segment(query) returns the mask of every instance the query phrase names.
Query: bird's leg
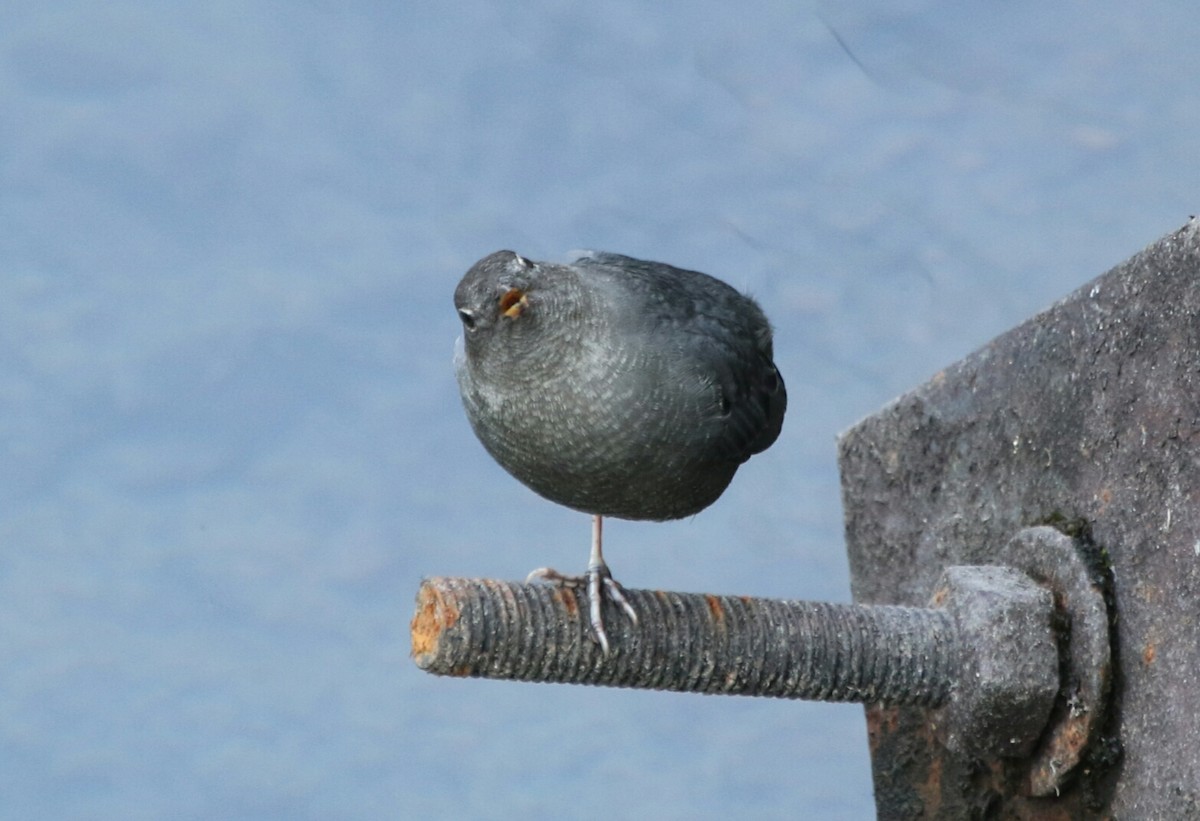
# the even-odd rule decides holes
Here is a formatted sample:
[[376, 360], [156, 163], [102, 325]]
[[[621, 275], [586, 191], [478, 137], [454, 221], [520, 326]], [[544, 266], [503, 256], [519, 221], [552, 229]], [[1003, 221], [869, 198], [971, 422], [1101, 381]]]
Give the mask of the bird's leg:
[[527, 581], [540, 579], [572, 587], [586, 586], [589, 603], [589, 613], [591, 626], [604, 655], [608, 655], [610, 646], [602, 615], [602, 600], [606, 596], [621, 607], [636, 626], [638, 620], [637, 615], [619, 583], [613, 578], [602, 554], [602, 515], [593, 515], [593, 535], [588, 568], [584, 577], [564, 575], [550, 568], [539, 568], [529, 574]]
[[638, 621], [637, 614], [625, 595], [622, 587], [613, 577], [602, 555], [602, 515], [593, 515], [593, 536], [587, 576], [591, 624], [604, 653], [608, 654], [609, 644], [602, 617], [602, 599], [605, 595], [623, 608], [635, 626]]

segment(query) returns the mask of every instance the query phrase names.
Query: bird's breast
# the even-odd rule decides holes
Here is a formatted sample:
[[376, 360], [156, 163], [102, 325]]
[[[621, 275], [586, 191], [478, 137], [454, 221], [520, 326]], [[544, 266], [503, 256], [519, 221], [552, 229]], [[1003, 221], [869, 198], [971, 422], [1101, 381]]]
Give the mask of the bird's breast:
[[594, 359], [584, 368], [564, 368], [553, 374], [513, 375], [507, 379], [473, 379], [471, 369], [460, 369], [464, 403], [473, 428], [486, 449], [505, 469], [541, 495], [579, 510], [626, 518], [664, 519], [690, 515], [711, 503], [727, 485], [738, 463], [713, 456], [711, 444], [718, 431], [713, 388], [697, 377], [672, 373], [670, 369], [629, 354], [610, 358], [601, 368]]

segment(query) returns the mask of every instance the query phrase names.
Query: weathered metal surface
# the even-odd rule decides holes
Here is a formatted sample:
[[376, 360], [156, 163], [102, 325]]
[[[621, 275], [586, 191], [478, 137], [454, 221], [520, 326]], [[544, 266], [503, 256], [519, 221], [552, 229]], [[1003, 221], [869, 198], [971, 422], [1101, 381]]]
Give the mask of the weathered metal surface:
[[[1112, 586], [1105, 570], [1088, 566], [1090, 545], [1080, 538], [1067, 536], [1051, 526], [1039, 526], [1020, 530], [1004, 548], [1005, 561], [1052, 589], [1063, 621], [1060, 625], [1060, 680], [1064, 685], [1042, 738], [1029, 763], [1029, 791], [1036, 796], [1056, 795], [1081, 761], [1087, 745], [1098, 738], [1107, 711], [1112, 668], [1109, 613], [1103, 599]], [[1102, 563], [1103, 557], [1091, 556], [1091, 562]]]
[[1014, 567], [985, 566], [948, 567], [928, 608], [839, 604], [628, 589], [624, 592], [639, 614], [638, 623], [614, 621], [613, 645], [606, 651], [593, 638], [584, 590], [567, 586], [439, 577], [423, 580], [411, 626], [413, 659], [422, 670], [439, 675], [655, 689], [723, 695], [743, 695], [942, 708], [937, 719], [940, 734], [955, 751], [976, 754], [1029, 752], [1042, 733], [1058, 692], [1061, 668], [1055, 627], [1060, 617], [1053, 592]]
[[[423, 580], [411, 629], [414, 660], [421, 669], [440, 675], [656, 689], [713, 694], [935, 706], [948, 702], [959, 680], [963, 642], [955, 625], [971, 619], [955, 611], [955, 605], [982, 610], [1004, 591], [985, 584], [952, 586], [947, 609], [853, 605], [629, 589], [624, 590], [640, 620], [612, 619], [612, 651], [606, 654], [593, 637], [584, 590], [555, 585], [438, 577]], [[1007, 669], [989, 679], [995, 686], [994, 697], [972, 700], [959, 712], [973, 720], [1037, 698], [1036, 675]], [[1053, 605], [1048, 599], [1011, 597], [994, 605], [993, 611], [1021, 609], [1023, 622], [1050, 644], [1049, 657], [1037, 656], [1042, 675], [1058, 676], [1050, 624]], [[988, 647], [973, 654], [991, 661], [1003, 657], [1009, 649]], [[1032, 590], [1045, 593], [1027, 577], [1013, 571]], [[966, 638], [981, 642], [990, 637], [971, 631]]]
[[[944, 568], [956, 564], [1014, 564], [1009, 539], [1023, 527], [1047, 524], [1078, 538], [1098, 582], [1107, 577], [1113, 658], [1112, 708], [1058, 796], [1032, 797], [1028, 759], [966, 760], [947, 751], [931, 728], [929, 711], [911, 707], [868, 708], [877, 805], [880, 818], [1200, 818], [1200, 512], [1200, 224], [1195, 220], [847, 431], [839, 440], [847, 539], [856, 602], [917, 605], [926, 602]], [[1069, 708], [1073, 692], [1069, 679], [1059, 699]]]
[[957, 754], [978, 757], [1010, 756], [1029, 753], [1045, 726], [1059, 688], [1059, 661], [1053, 626], [1054, 612], [1053, 594], [1016, 569], [1003, 566], [952, 566], [945, 571], [932, 600], [952, 613], [958, 631], [964, 661], [949, 701], [935, 719], [940, 738]]

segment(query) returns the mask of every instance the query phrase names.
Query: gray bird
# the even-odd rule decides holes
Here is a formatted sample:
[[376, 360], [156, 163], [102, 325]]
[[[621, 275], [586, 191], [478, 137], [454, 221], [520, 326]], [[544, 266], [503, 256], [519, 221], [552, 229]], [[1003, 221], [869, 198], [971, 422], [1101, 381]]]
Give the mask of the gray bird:
[[543, 497], [594, 516], [590, 562], [585, 577], [569, 577], [544, 567], [529, 575], [588, 589], [591, 625], [605, 654], [610, 646], [601, 615], [601, 599], [606, 594], [636, 622], [636, 615], [602, 556], [602, 516], [639, 520], [673, 520], [697, 513], [718, 499], [742, 463], [773, 444], [780, 432], [786, 407], [786, 386], [772, 360], [772, 329], [757, 303], [725, 283], [705, 274], [610, 253], [592, 253], [568, 265], [531, 261], [511, 251], [498, 251], [477, 262], [457, 285], [454, 301], [465, 332], [455, 356], [457, 380], [470, 425], [485, 448], [503, 468]]

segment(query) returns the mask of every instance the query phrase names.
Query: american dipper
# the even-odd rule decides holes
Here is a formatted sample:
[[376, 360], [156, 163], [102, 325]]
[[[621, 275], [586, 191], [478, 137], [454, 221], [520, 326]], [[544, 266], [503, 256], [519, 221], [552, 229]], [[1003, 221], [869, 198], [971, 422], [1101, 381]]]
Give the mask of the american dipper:
[[636, 615], [602, 556], [602, 516], [639, 520], [673, 520], [697, 513], [718, 499], [743, 461], [773, 444], [780, 432], [786, 407], [786, 386], [772, 360], [772, 329], [757, 302], [709, 275], [611, 253], [587, 254], [569, 265], [535, 262], [505, 249], [477, 261], [458, 284], [453, 298], [465, 332], [454, 361], [467, 418], [481, 443], [503, 468], [544, 498], [593, 515], [593, 538], [586, 576], [572, 578], [542, 567], [529, 575], [571, 585], [587, 584], [591, 625], [605, 655], [610, 646], [601, 615], [601, 597], [606, 594], [636, 622]]

